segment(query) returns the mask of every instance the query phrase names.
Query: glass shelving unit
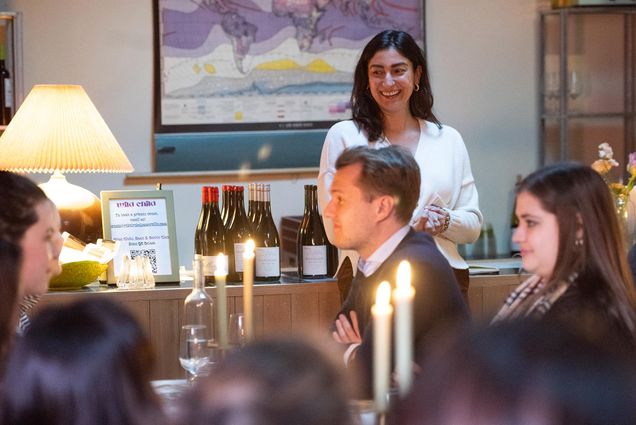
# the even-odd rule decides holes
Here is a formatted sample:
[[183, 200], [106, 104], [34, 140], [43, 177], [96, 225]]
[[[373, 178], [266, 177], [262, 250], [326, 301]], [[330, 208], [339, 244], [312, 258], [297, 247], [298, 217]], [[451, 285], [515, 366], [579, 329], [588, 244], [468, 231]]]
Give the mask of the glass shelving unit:
[[[18, 12], [6, 12], [0, 11], [0, 44], [2, 44], [4, 55], [5, 67], [9, 73], [11, 87], [10, 89], [11, 97], [8, 101], [11, 105], [11, 115], [13, 115], [22, 102], [24, 93], [22, 67], [22, 44], [21, 21], [21, 14]], [[0, 125], [0, 133], [7, 127], [4, 125]]]
[[604, 141], [612, 145], [616, 159], [622, 164], [626, 163], [628, 153], [635, 150], [636, 51], [636, 7], [612, 7], [575, 7], [544, 11], [540, 17], [540, 116], [541, 157], [544, 164], [565, 160], [576, 160], [585, 163], [592, 163], [598, 156], [597, 146]]

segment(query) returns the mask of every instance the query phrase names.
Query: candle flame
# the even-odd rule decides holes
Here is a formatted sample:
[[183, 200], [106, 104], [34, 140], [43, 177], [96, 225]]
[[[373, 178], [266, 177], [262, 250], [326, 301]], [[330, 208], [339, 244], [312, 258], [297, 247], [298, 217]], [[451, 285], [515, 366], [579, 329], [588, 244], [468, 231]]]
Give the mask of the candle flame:
[[411, 267], [409, 261], [404, 260], [399, 263], [397, 274], [397, 284], [396, 284], [398, 292], [408, 291], [411, 286]]
[[245, 252], [249, 254], [253, 254], [255, 249], [255, 244], [253, 240], [252, 239], [248, 239], [245, 245]]
[[219, 253], [216, 258], [216, 273], [220, 275], [227, 275], [227, 270], [225, 269], [226, 259], [225, 255], [223, 253]]
[[382, 281], [378, 286], [376, 293], [376, 306], [380, 306], [384, 307], [389, 305], [390, 301], [391, 293], [391, 285], [386, 281]]

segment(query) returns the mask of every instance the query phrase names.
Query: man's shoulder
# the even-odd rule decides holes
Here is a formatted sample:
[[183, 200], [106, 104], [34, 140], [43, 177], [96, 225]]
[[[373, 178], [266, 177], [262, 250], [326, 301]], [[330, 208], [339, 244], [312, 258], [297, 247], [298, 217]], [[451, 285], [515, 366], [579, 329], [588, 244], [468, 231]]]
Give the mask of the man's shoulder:
[[411, 229], [396, 249], [395, 253], [408, 252], [419, 257], [420, 255], [425, 256], [431, 255], [435, 256], [439, 255], [444, 258], [439, 251], [435, 242], [432, 236], [424, 232], [419, 231], [415, 231]]
[[446, 274], [453, 271], [447, 260], [439, 250], [432, 236], [424, 232], [411, 230], [402, 241], [391, 255], [389, 259], [391, 263], [397, 262], [398, 263], [403, 260], [408, 260], [413, 270], [421, 269], [425, 269], [429, 272]]

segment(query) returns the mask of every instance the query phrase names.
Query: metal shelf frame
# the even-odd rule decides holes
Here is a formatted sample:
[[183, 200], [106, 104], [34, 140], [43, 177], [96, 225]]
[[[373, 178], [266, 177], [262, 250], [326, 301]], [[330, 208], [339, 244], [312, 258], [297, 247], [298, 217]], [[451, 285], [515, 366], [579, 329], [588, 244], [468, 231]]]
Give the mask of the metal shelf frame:
[[[539, 83], [540, 95], [538, 99], [540, 123], [540, 159], [543, 166], [546, 162], [546, 120], [557, 120], [559, 129], [559, 160], [568, 160], [569, 145], [568, 123], [573, 119], [617, 118], [622, 117], [624, 121], [625, 142], [624, 157], [621, 163], [626, 163], [628, 152], [634, 151], [636, 147], [635, 125], [636, 121], [635, 90], [636, 79], [634, 41], [636, 21], [636, 7], [575, 7], [558, 9], [541, 12], [540, 21]], [[573, 113], [568, 111], [569, 72], [568, 65], [569, 42], [568, 37], [569, 17], [579, 15], [622, 15], [624, 28], [624, 43], [623, 47], [624, 61], [623, 75], [624, 79], [624, 99], [623, 112]], [[546, 91], [546, 77], [547, 29], [547, 18], [557, 16], [559, 21], [559, 72], [558, 109], [557, 113], [549, 113], [546, 109], [546, 103], [544, 98]]]

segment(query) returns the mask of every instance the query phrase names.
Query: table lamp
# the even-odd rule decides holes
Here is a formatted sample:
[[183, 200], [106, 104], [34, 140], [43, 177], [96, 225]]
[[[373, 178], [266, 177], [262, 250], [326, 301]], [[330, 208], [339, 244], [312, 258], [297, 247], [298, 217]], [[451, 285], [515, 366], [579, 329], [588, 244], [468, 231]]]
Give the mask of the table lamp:
[[35, 85], [20, 107], [0, 138], [0, 169], [23, 173], [54, 173], [49, 181], [39, 185], [58, 208], [62, 219], [62, 229], [86, 242], [93, 242], [102, 236], [101, 208], [99, 199], [90, 191], [67, 182], [62, 173], [93, 172], [133, 172], [133, 167], [106, 124], [82, 87], [78, 85]]

